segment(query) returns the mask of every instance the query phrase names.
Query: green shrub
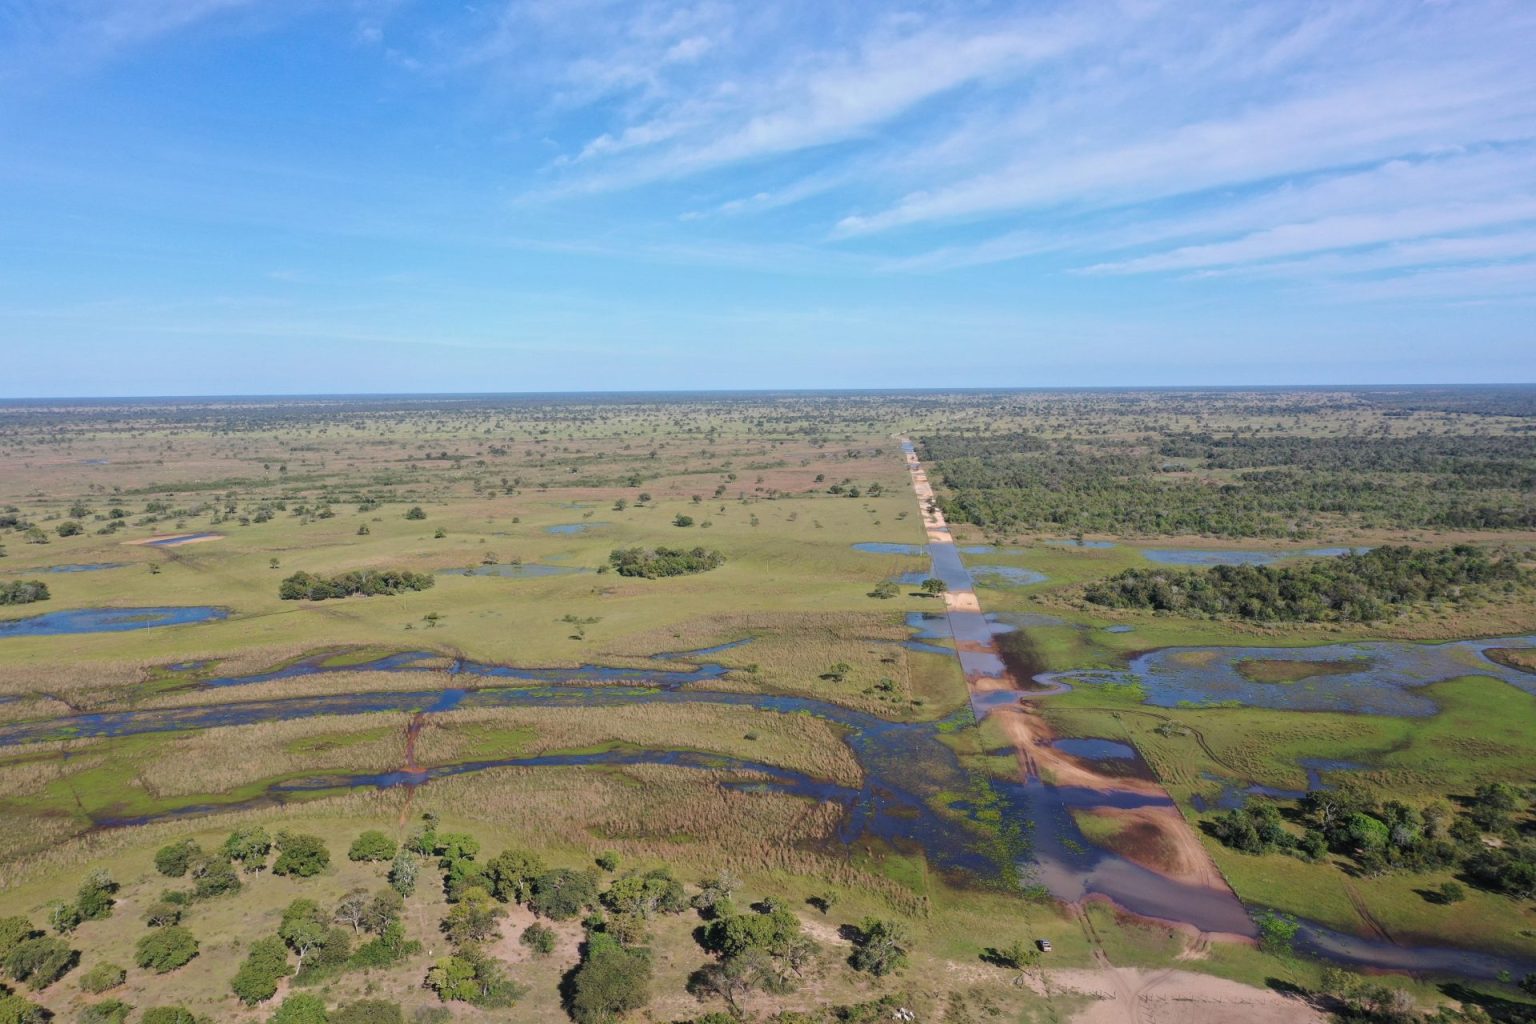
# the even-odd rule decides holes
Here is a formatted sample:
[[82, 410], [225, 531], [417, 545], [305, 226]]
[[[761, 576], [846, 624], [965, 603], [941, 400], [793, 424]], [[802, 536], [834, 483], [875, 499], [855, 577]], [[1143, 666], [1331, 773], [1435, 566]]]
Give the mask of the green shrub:
[[288, 996], [268, 1020], [270, 1024], [328, 1024], [328, 1016], [324, 1001], [315, 995], [301, 993]]
[[181, 877], [185, 875], [193, 861], [203, 855], [200, 846], [192, 839], [186, 838], [162, 847], [155, 853], [154, 862], [157, 870], [166, 877]]
[[383, 833], [375, 830], [370, 830], [362, 833], [352, 844], [348, 852], [348, 859], [355, 862], [372, 862], [392, 860], [396, 854], [396, 843]]
[[266, 829], [257, 825], [249, 825], [237, 829], [229, 835], [222, 847], [223, 852], [230, 860], [240, 863], [247, 872], [260, 871], [263, 867], [272, 847], [272, 839]]
[[45, 582], [35, 580], [0, 583], [0, 605], [19, 605], [49, 600], [51, 594]]
[[272, 867], [273, 874], [300, 877], [313, 877], [329, 867], [329, 853], [322, 839], [314, 835], [283, 832], [278, 833], [276, 844], [279, 854]]
[[135, 962], [139, 967], [163, 974], [183, 966], [198, 955], [199, 943], [192, 933], [182, 926], [174, 925], [154, 930], [141, 938], [137, 944]]
[[4, 972], [13, 980], [25, 982], [34, 990], [44, 989], [58, 980], [78, 963], [79, 953], [57, 937], [35, 936], [16, 943], [3, 958]]
[[276, 993], [279, 979], [293, 974], [293, 970], [288, 961], [288, 950], [283, 940], [275, 936], [267, 936], [252, 943], [244, 960], [231, 981], [231, 988], [238, 999], [246, 1005], [254, 1005], [270, 998]]
[[524, 929], [519, 938], [520, 943], [530, 949], [538, 956], [546, 956], [552, 953], [556, 946], [556, 933], [549, 927], [539, 922], [535, 922]]
[[103, 870], [97, 870], [88, 875], [82, 882], [77, 892], [75, 906], [82, 920], [99, 920], [110, 916], [115, 902], [114, 897], [120, 886]]
[[141, 1017], [139, 1024], [204, 1024], [189, 1011], [181, 1007], [172, 1006], [170, 1007], [156, 1007], [147, 1009]]
[[571, 977], [570, 1013], [579, 1024], [605, 1024], [619, 1015], [643, 1006], [648, 1002], [652, 968], [649, 952], [643, 949], [625, 949], [612, 936], [597, 931], [589, 936], [581, 963]]
[[880, 977], [894, 972], [906, 966], [911, 943], [905, 929], [897, 923], [867, 917], [860, 925], [854, 952], [850, 959], [851, 965], [856, 969]]
[[597, 895], [596, 882], [589, 873], [562, 868], [543, 873], [533, 880], [529, 906], [537, 915], [555, 920], [566, 920], [575, 917], [596, 903]]
[[126, 970], [115, 964], [104, 962], [93, 967], [80, 977], [80, 988], [89, 994], [99, 994], [121, 985], [126, 979]]
[[404, 1024], [405, 1020], [402, 1009], [399, 1004], [385, 1000], [373, 999], [363, 999], [339, 1007], [330, 1013], [329, 1024]]
[[78, 1019], [78, 1024], [124, 1024], [133, 1008], [130, 1004], [116, 999], [110, 999], [87, 1006], [81, 1013]]
[[48, 1010], [19, 996], [0, 989], [0, 1024], [45, 1024], [53, 1016]]

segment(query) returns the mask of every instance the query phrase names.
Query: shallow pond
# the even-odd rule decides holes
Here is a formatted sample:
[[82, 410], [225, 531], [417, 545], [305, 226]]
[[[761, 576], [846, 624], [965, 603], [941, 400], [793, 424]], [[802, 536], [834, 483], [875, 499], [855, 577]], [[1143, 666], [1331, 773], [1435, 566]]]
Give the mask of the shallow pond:
[[161, 547], [171, 547], [205, 540], [222, 539], [222, 535], [215, 532], [200, 532], [153, 538], [141, 542], [146, 546]]
[[[1432, 716], [1439, 709], [1433, 699], [1420, 691], [1430, 684], [1468, 675], [1493, 676], [1536, 696], [1536, 675], [1498, 663], [1484, 653], [1490, 650], [1536, 647], [1536, 635], [1428, 645], [1388, 641], [1291, 648], [1221, 647], [1159, 649], [1134, 658], [1127, 671], [1089, 670], [1044, 674], [1037, 681], [1085, 684], [1138, 682], [1146, 691], [1146, 703], [1162, 707], [1205, 706], [1229, 703], [1284, 710], [1333, 711], [1412, 717]], [[1286, 669], [1293, 682], [1259, 682], [1244, 675], [1244, 663], [1261, 663], [1269, 667]], [[1316, 675], [1307, 675], [1308, 665], [1316, 665]]]
[[609, 522], [595, 521], [584, 521], [586, 522], [558, 524], [545, 527], [545, 532], [556, 535], [574, 535], [609, 526]]
[[851, 545], [853, 550], [865, 553], [894, 555], [917, 556], [925, 554], [927, 550], [926, 545], [921, 545], [881, 542], [861, 542]]
[[1000, 583], [1012, 586], [1025, 586], [1046, 582], [1048, 578], [1045, 574], [1034, 570], [1006, 565], [975, 565], [970, 567], [972, 576], [984, 579], [993, 584]]
[[1160, 564], [1187, 566], [1246, 565], [1267, 565], [1286, 559], [1301, 557], [1336, 557], [1352, 553], [1365, 553], [1370, 548], [1357, 548], [1327, 547], [1299, 551], [1192, 549], [1142, 549], [1141, 554], [1150, 561]]
[[1116, 759], [1134, 759], [1138, 757], [1136, 750], [1128, 744], [1103, 738], [1063, 738], [1055, 741], [1051, 745], [1055, 748], [1073, 756], [1089, 760]]
[[227, 619], [228, 609], [209, 606], [185, 606], [181, 607], [158, 607], [61, 610], [17, 619], [0, 620], [0, 637], [47, 636], [127, 631]]
[[112, 562], [102, 562], [98, 563], [86, 563], [64, 564], [29, 570], [16, 570], [17, 573], [26, 573], [35, 572], [49, 574], [68, 574], [107, 570], [125, 567], [128, 563]]

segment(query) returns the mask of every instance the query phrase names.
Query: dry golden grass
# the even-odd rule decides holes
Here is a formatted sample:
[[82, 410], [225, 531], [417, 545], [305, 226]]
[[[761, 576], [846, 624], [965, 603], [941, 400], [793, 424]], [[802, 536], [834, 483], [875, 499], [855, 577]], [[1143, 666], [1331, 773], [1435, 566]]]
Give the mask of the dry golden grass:
[[613, 742], [664, 749], [698, 749], [778, 765], [801, 773], [855, 787], [863, 781], [860, 766], [833, 726], [809, 715], [786, 715], [724, 705], [639, 705], [605, 708], [532, 708], [460, 710], [428, 716], [415, 748], [418, 763], [425, 765], [516, 755], [534, 755]]

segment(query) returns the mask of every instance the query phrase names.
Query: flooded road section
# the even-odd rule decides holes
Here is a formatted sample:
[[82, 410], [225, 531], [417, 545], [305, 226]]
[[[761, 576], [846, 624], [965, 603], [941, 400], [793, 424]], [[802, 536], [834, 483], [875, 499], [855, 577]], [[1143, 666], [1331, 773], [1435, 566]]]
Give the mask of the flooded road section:
[[[1091, 896], [1102, 897], [1135, 914], [1185, 924], [1204, 932], [1253, 937], [1256, 927], [1169, 796], [1149, 773], [1132, 776], [1105, 773], [1093, 761], [1058, 746], [1045, 721], [1020, 701], [1032, 695], [1011, 676], [995, 640], [995, 626], [981, 610], [972, 579], [935, 499], [931, 484], [910, 440], [901, 443], [919, 504], [935, 575], [946, 582], [945, 615], [969, 689], [976, 720], [993, 717], [1013, 744], [1022, 772], [1017, 786], [1004, 786], [1015, 814], [1031, 823], [1033, 875], [1058, 898], [1073, 903]], [[1163, 848], [1178, 851], [1177, 861], [1153, 868], [1088, 843], [1069, 812], [1074, 809], [1109, 814], [1134, 812], [1136, 824], [1164, 838]]]
[[[1026, 689], [1010, 676], [993, 638], [1001, 629], [982, 612], [966, 569], [911, 441], [902, 439], [902, 447], [921, 509], [935, 571], [948, 585], [946, 616], [970, 689], [972, 709], [978, 721], [992, 715], [1014, 742], [1023, 772], [1020, 785], [1000, 784], [1011, 813], [1031, 823], [1034, 878], [1067, 903], [1100, 896], [1132, 913], [1217, 933], [1252, 937], [1257, 931], [1248, 909], [1237, 898], [1168, 794], [1147, 772], [1121, 775], [1104, 769], [1142, 760], [1131, 747], [1102, 740], [1061, 740], [1027, 702], [1067, 689], [1080, 673], [1038, 675]], [[1531, 972], [1536, 964], [1500, 955], [1452, 947], [1411, 946], [1339, 932], [1302, 920], [1296, 947], [1314, 956], [1365, 969], [1454, 975], [1488, 980]], [[1535, 637], [1423, 647], [1410, 644], [1361, 644], [1353, 656], [1384, 659], [1390, 651], [1402, 654], [1392, 669], [1417, 668], [1413, 685], [1464, 674], [1495, 675], [1530, 691], [1536, 677], [1498, 661], [1499, 650], [1532, 646]], [[1072, 819], [1072, 810], [1129, 817], [1138, 827], [1154, 827], [1178, 849], [1181, 862], [1172, 870], [1157, 870], [1091, 844]], [[1153, 665], [1166, 669], [1164, 680], [1177, 679], [1177, 669], [1159, 660], [1168, 652], [1152, 652], [1132, 667], [1145, 681]], [[1321, 785], [1321, 772], [1346, 769], [1344, 762], [1308, 765], [1309, 785]], [[1339, 658], [1337, 651], [1308, 655], [1286, 648], [1285, 657], [1322, 661]], [[1229, 665], [1267, 653], [1233, 648]], [[1399, 700], [1404, 689], [1391, 687]]]

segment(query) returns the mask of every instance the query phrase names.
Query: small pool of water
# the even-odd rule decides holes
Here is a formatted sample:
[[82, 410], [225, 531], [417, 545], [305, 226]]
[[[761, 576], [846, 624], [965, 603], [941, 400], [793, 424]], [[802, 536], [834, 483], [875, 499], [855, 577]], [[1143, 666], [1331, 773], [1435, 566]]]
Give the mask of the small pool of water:
[[925, 545], [904, 544], [884, 542], [861, 542], [851, 545], [854, 550], [866, 553], [918, 556], [928, 553]]
[[577, 567], [552, 565], [536, 563], [503, 563], [491, 565], [482, 565], [471, 568], [448, 568], [437, 570], [439, 575], [449, 575], [524, 579], [574, 574], [585, 571]]
[[1125, 743], [1102, 738], [1065, 738], [1056, 740], [1051, 744], [1054, 748], [1076, 757], [1091, 760], [1117, 759], [1130, 760], [1136, 759], [1138, 755], [1133, 747]]
[[1115, 542], [1099, 540], [1072, 540], [1056, 539], [1044, 541], [1046, 545], [1057, 547], [1096, 549], [1109, 549], [1117, 546]]
[[13, 574], [41, 573], [48, 574], [68, 574], [106, 570], [125, 567], [128, 563], [114, 562], [101, 562], [99, 563], [79, 563], [63, 564], [27, 570], [12, 570]]
[[1371, 549], [1365, 548], [1324, 547], [1298, 551], [1193, 549], [1142, 549], [1141, 554], [1150, 561], [1160, 564], [1188, 566], [1245, 565], [1267, 565], [1286, 559], [1301, 557], [1336, 557], [1352, 553], [1363, 553]]
[[1134, 627], [1126, 624], [1118, 624], [1105, 627], [1105, 632], [1115, 634], [1125, 634], [1134, 632]]
[[585, 521], [587, 522], [557, 524], [545, 527], [545, 532], [556, 535], [574, 535], [609, 526], [609, 522], [597, 521]]
[[171, 547], [204, 540], [222, 539], [222, 535], [215, 532], [199, 532], [193, 533], [151, 538], [142, 542], [145, 546], [162, 547]]
[[972, 575], [993, 584], [1000, 582], [1006, 585], [1023, 586], [1046, 582], [1049, 577], [1037, 571], [1018, 567], [1002, 565], [976, 565], [969, 567]]
[[0, 637], [47, 636], [125, 631], [222, 620], [228, 617], [227, 609], [210, 606], [187, 606], [183, 607], [152, 607], [61, 610], [17, 619], [0, 620]]

